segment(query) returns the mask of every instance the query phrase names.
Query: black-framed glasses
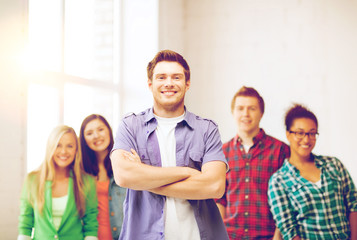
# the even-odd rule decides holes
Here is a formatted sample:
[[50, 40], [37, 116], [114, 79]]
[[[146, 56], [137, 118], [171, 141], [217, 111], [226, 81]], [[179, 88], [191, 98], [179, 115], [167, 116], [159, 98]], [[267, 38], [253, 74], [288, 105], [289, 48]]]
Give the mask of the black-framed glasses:
[[299, 132], [295, 131], [289, 131], [289, 133], [293, 133], [294, 134], [296, 138], [301, 139], [303, 139], [306, 135], [310, 138], [308, 139], [313, 139], [313, 140], [317, 139], [317, 138], [319, 134], [320, 133], [314, 132], [309, 132], [297, 131]]

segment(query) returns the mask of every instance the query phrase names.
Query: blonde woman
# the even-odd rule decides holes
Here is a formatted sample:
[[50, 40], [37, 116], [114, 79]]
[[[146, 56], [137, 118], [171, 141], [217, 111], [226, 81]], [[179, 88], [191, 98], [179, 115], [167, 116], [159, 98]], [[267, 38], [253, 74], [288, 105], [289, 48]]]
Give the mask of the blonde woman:
[[92, 177], [84, 173], [82, 165], [80, 147], [77, 136], [73, 128], [66, 126], [57, 126], [51, 133], [48, 139], [45, 158], [39, 169], [28, 174], [23, 189], [20, 206], [21, 210], [19, 221], [19, 234], [18, 239], [44, 239], [79, 240], [83, 239], [88, 240], [96, 240], [98, 226], [97, 219], [97, 202], [95, 182]]

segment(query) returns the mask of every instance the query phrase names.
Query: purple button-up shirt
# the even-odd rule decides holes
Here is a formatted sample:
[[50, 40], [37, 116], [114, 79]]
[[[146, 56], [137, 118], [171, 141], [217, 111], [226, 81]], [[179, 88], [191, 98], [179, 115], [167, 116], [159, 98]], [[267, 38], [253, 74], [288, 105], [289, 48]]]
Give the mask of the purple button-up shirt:
[[[183, 121], [177, 124], [175, 131], [176, 143], [176, 162], [177, 166], [191, 167], [196, 169], [201, 170], [202, 164], [212, 161], [221, 161], [227, 163], [224, 155], [222, 151], [222, 145], [217, 125], [213, 121], [201, 118], [187, 111]], [[166, 197], [146, 191], [140, 191], [128, 189], [125, 201], [123, 206], [124, 210], [124, 217], [122, 229], [119, 239], [124, 240], [138, 239], [143, 240], [157, 240], [165, 239], [164, 232], [164, 215], [163, 213]], [[149, 165], [161, 167], [161, 158], [159, 146], [155, 131], [157, 127], [157, 122], [151, 108], [137, 115], [133, 114], [124, 118], [119, 125], [114, 144], [113, 150], [120, 149], [128, 151], [132, 148], [139, 154], [142, 162]], [[226, 230], [215, 202], [211, 199], [205, 200], [188, 200], [192, 206], [202, 240], [229, 240]]]

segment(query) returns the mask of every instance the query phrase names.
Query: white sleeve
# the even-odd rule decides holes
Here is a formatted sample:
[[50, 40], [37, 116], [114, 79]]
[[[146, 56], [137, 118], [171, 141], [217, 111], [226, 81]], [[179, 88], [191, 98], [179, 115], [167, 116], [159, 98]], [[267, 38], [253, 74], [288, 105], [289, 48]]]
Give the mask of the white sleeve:
[[29, 236], [25, 235], [18, 235], [17, 240], [30, 240], [33, 239]]

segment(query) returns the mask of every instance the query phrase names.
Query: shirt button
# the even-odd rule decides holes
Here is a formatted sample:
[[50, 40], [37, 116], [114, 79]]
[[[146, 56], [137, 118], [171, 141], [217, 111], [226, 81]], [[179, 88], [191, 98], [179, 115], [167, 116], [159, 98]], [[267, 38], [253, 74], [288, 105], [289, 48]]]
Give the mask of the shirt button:
[[245, 178], [245, 182], [249, 182], [249, 178], [247, 178], [249, 177]]
[[248, 199], [249, 197], [249, 195], [245, 195], [245, 199]]
[[56, 235], [54, 235], [54, 238], [57, 239], [59, 237]]
[[111, 212], [111, 216], [114, 216], [115, 215], [114, 212]]
[[245, 232], [249, 232], [248, 231], [247, 227], [246, 229], [244, 229]]
[[245, 212], [244, 215], [247, 216], [250, 214], [247, 212]]
[[246, 166], [249, 166], [249, 162], [248, 163], [247, 161]]
[[117, 227], [113, 227], [113, 231], [117, 231]]

